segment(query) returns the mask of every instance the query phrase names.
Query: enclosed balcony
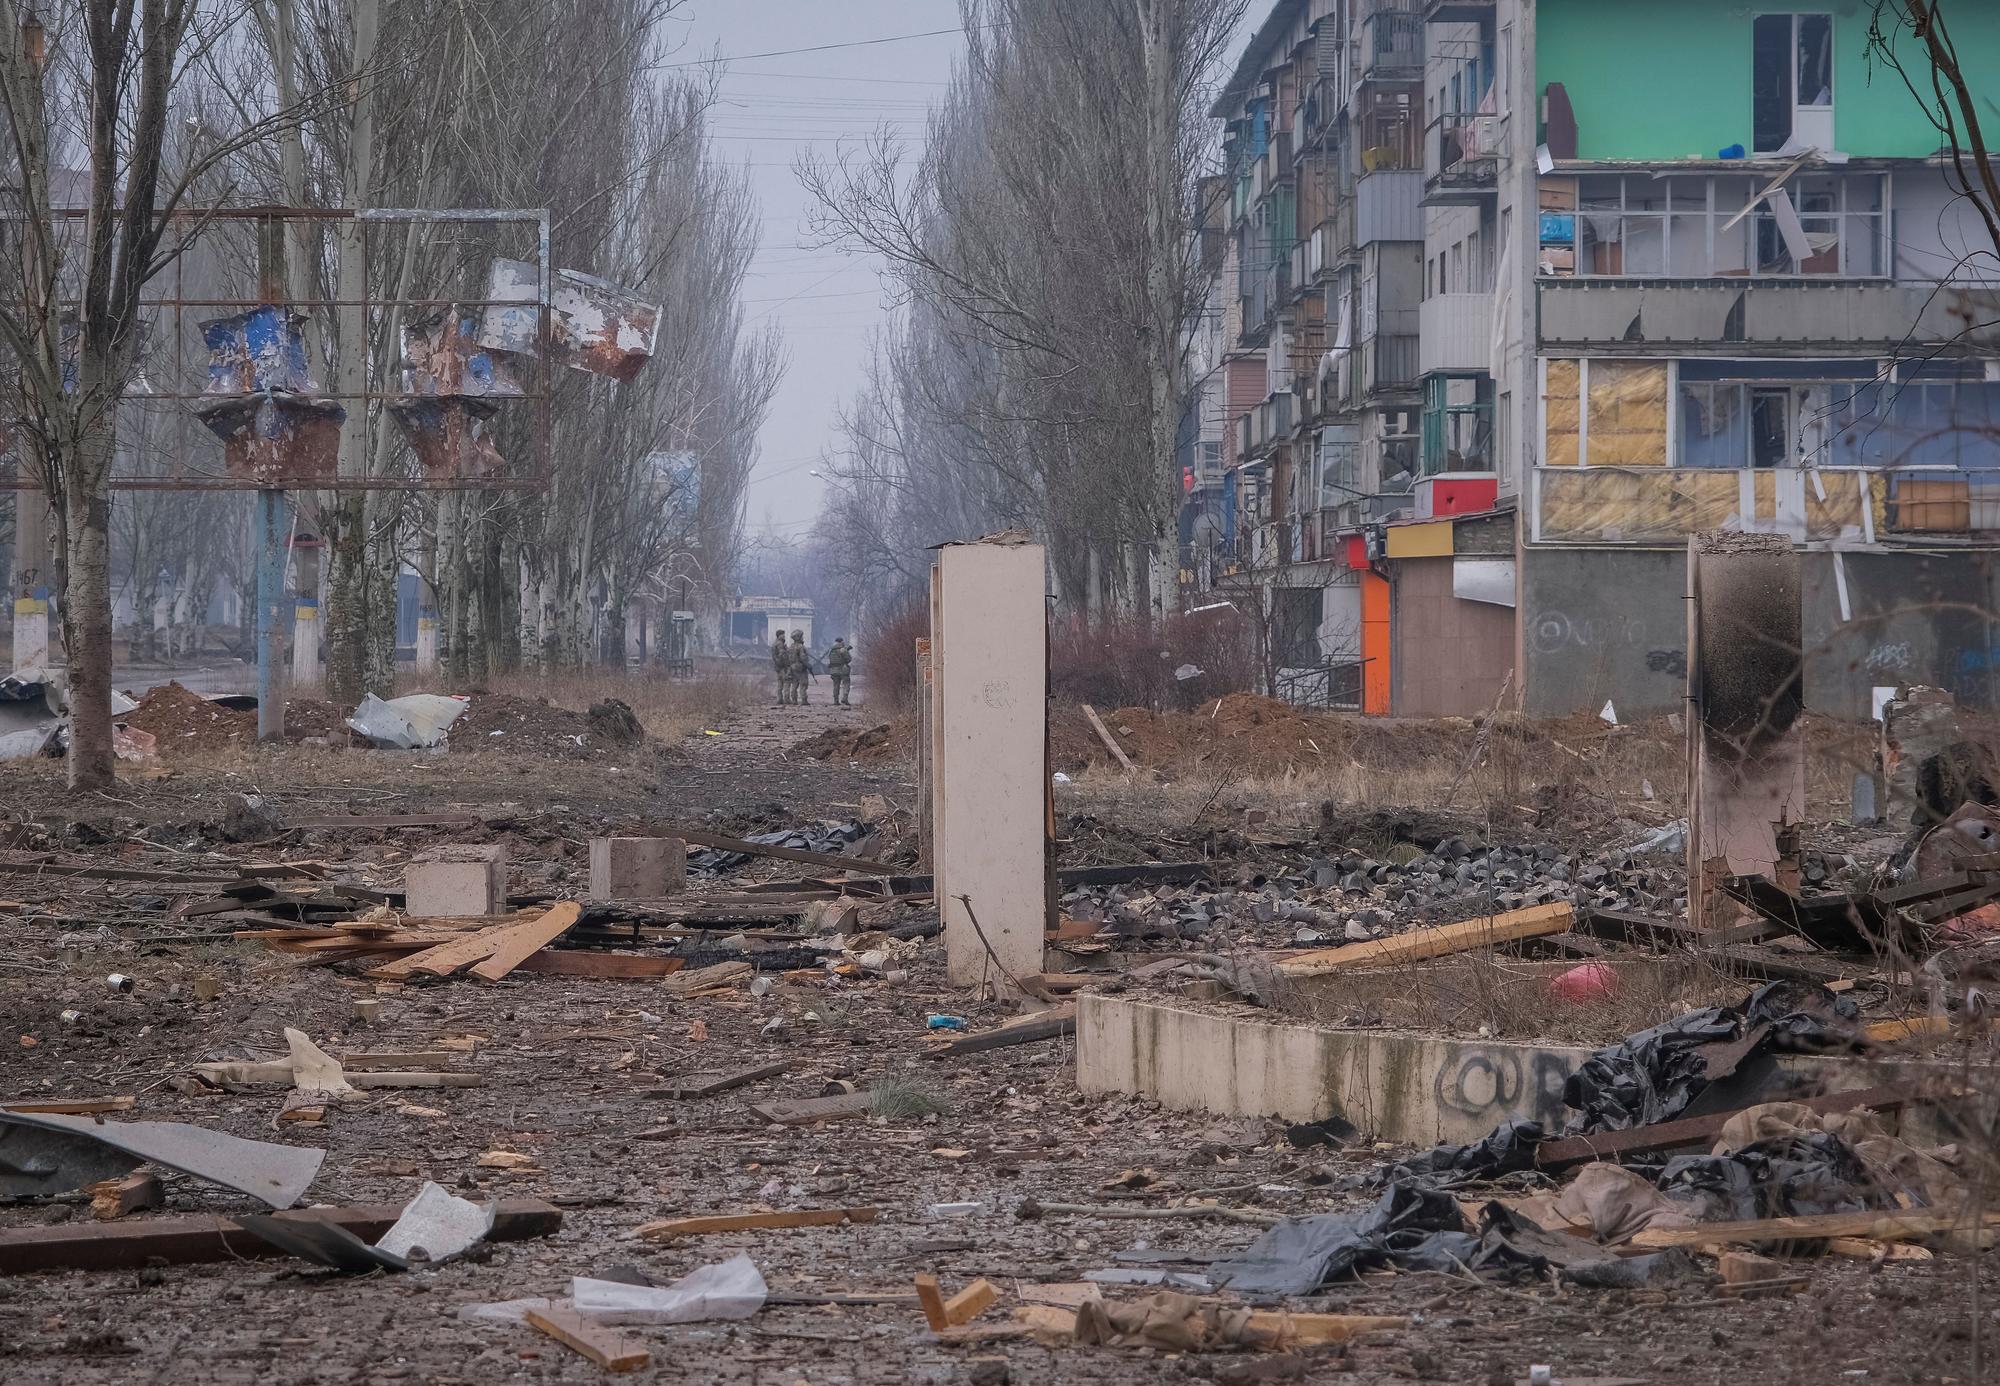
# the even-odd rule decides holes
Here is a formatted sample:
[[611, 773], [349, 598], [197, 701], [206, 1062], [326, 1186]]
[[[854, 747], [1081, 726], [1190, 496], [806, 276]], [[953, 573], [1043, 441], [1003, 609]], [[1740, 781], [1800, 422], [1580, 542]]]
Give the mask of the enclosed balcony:
[[1454, 111], [1441, 114], [1427, 124], [1425, 138], [1424, 203], [1431, 206], [1480, 205], [1496, 196], [1505, 132], [1505, 118], [1492, 112]]
[[1435, 294], [1423, 301], [1419, 308], [1421, 372], [1426, 375], [1438, 372], [1483, 371], [1491, 369], [1493, 295], [1489, 292]]

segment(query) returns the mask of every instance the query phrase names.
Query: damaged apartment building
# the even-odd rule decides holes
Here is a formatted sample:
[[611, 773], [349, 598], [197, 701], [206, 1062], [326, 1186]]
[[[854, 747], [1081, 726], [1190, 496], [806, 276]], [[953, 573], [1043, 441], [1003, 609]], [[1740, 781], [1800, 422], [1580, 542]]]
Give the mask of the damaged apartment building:
[[[2000, 334], [2000, 259], [1923, 104], [1870, 46], [1871, 0], [1781, 10], [1739, 0], [1280, 0], [1260, 22], [1214, 112], [1224, 127], [1215, 280], [1197, 341], [1185, 534], [1193, 583], [1265, 614], [1282, 696], [1390, 716], [1468, 715], [1516, 697], [1530, 714], [1665, 712], [1686, 696], [1686, 549], [1691, 533], [1731, 529], [1789, 536], [1804, 554], [1806, 700], [1830, 716], [1868, 717], [1878, 687], [1926, 683], [1992, 707], [2000, 642]], [[2000, 69], [2000, 7], [1961, 7], [1953, 32], [1968, 74]]]

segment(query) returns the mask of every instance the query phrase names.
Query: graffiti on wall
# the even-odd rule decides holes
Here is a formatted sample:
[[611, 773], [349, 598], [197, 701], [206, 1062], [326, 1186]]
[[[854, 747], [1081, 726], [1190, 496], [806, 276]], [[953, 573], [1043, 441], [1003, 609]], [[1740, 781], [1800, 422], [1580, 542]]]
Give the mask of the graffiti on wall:
[[1434, 1094], [1438, 1109], [1476, 1122], [1494, 1126], [1507, 1119], [1528, 1119], [1540, 1122], [1548, 1132], [1560, 1131], [1569, 1113], [1563, 1102], [1563, 1087], [1572, 1070], [1572, 1060], [1557, 1052], [1529, 1051], [1510, 1045], [1489, 1049], [1463, 1047], [1456, 1062], [1439, 1067]]

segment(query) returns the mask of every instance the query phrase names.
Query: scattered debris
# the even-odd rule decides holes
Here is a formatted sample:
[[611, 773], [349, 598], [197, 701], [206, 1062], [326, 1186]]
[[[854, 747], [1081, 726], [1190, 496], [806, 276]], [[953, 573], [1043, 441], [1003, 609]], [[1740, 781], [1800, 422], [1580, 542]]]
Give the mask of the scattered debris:
[[22, 1197], [60, 1193], [127, 1173], [140, 1162], [149, 1162], [256, 1197], [280, 1210], [293, 1206], [313, 1179], [325, 1157], [325, 1151], [248, 1140], [187, 1124], [166, 1122], [110, 1122], [79, 1116], [0, 1109], [0, 1197]]

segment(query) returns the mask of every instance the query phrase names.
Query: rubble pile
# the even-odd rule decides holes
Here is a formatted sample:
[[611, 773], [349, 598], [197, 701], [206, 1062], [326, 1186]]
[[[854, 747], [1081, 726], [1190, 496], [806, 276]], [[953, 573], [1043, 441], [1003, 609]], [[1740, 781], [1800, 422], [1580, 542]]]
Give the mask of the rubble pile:
[[126, 727], [153, 735], [161, 755], [191, 752], [209, 752], [254, 741], [257, 727], [256, 712], [246, 712], [225, 707], [189, 690], [177, 682], [168, 682], [146, 692], [134, 709], [118, 718]]

